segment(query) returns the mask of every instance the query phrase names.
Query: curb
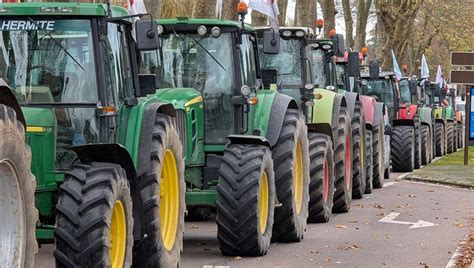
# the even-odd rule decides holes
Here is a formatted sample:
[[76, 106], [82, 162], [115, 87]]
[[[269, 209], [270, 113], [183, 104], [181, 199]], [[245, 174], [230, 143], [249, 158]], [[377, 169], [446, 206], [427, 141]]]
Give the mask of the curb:
[[451, 182], [435, 180], [435, 179], [424, 178], [417, 176], [413, 174], [409, 174], [399, 179], [403, 180], [412, 181], [429, 183], [436, 184], [445, 185], [459, 188], [463, 188], [467, 189], [474, 190], [474, 186], [460, 183]]

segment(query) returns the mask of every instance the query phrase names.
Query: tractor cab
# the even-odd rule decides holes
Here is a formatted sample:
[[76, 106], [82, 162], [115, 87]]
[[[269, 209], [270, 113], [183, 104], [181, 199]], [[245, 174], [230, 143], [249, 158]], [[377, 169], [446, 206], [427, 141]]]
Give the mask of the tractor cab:
[[418, 87], [418, 82], [416, 77], [401, 77], [403, 78], [399, 81], [400, 95], [400, 105], [403, 106], [409, 106], [413, 104], [418, 104], [421, 98], [421, 90], [419, 86]]
[[400, 106], [398, 102], [400, 93], [398, 84], [395, 80], [396, 78], [394, 72], [380, 72], [376, 77], [366, 72], [361, 74], [362, 84], [362, 94], [365, 95], [374, 97], [378, 102], [383, 102], [387, 108], [390, 121], [394, 120], [395, 114], [395, 108]]

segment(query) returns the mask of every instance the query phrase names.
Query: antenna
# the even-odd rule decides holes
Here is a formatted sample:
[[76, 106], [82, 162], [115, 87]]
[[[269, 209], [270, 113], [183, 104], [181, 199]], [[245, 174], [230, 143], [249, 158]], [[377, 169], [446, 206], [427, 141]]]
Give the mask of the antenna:
[[107, 9], [107, 15], [108, 17], [112, 17], [112, 13], [111, 8], [110, 0], [104, 0], [106, 1]]

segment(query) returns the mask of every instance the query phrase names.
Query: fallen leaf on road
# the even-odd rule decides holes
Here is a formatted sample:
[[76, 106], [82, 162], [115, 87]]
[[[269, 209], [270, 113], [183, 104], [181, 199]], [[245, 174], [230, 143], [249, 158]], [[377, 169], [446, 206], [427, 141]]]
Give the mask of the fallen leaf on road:
[[190, 228], [193, 229], [197, 229], [200, 227], [198, 226], [193, 224], [193, 226], [192, 224]]
[[243, 257], [237, 256], [233, 258], [235, 259], [233, 260], [241, 260], [242, 258]]
[[427, 189], [429, 190], [426, 190], [426, 192], [435, 192], [435, 191], [431, 189]]
[[336, 224], [336, 228], [341, 228], [343, 229], [348, 228], [344, 225], [338, 224], [337, 226]]
[[420, 262], [420, 265], [423, 265], [424, 268], [431, 268], [431, 265], [429, 265], [424, 262]]
[[415, 198], [418, 196], [411, 194], [409, 194], [408, 197], [411, 198]]
[[404, 206], [402, 205], [396, 205], [396, 208], [404, 208]]
[[355, 223], [359, 222], [355, 220], [354, 221], [350, 221], [347, 223]]
[[332, 261], [332, 257], [327, 257], [326, 260], [328, 262]]
[[374, 206], [374, 208], [382, 209], [385, 207], [383, 207], [379, 204], [375, 203]]
[[456, 227], [463, 228], [464, 226], [464, 224], [460, 223], [453, 223], [452, 225]]
[[379, 217], [387, 215], [383, 212], [379, 213], [375, 216], [379, 216]]
[[359, 250], [361, 247], [359, 245], [355, 244], [351, 245], [346, 245], [342, 247], [341, 247], [337, 249], [346, 250]]

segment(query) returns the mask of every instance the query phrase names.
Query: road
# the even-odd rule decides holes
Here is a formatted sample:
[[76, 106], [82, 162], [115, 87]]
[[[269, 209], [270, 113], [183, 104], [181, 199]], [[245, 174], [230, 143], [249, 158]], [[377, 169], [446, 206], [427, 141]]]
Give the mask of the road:
[[[372, 195], [367, 195], [361, 200], [355, 200], [349, 213], [335, 215], [329, 223], [321, 224], [309, 224], [303, 241], [299, 243], [283, 244], [276, 243], [272, 245], [267, 255], [263, 257], [225, 257], [220, 254], [216, 234], [217, 228], [214, 221], [186, 223], [184, 246], [181, 267], [203, 267], [207, 268], [223, 266], [236, 267], [422, 267], [426, 264], [432, 267], [445, 267], [457, 249], [457, 243], [466, 236], [469, 230], [468, 221], [473, 212], [474, 191], [470, 190], [398, 180], [400, 173], [393, 173], [390, 180], [386, 180], [383, 189], [375, 190]], [[52, 245], [45, 245], [40, 250], [36, 267], [53, 267]]]

